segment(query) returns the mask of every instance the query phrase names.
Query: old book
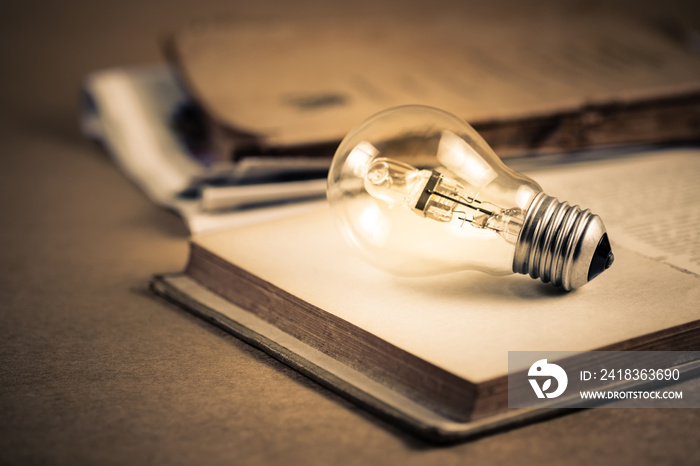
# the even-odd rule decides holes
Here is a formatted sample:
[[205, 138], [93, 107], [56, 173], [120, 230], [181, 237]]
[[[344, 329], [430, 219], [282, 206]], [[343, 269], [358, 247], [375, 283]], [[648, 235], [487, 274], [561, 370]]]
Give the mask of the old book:
[[[495, 277], [469, 271], [421, 279], [393, 277], [366, 264], [347, 247], [332, 223], [326, 205], [306, 214], [192, 238], [188, 265], [183, 273], [159, 276], [153, 280], [153, 289], [189, 310], [222, 327], [350, 399], [426, 437], [439, 440], [463, 438], [514, 423], [552, 414], [551, 410], [508, 410], [507, 399], [508, 351], [697, 350], [700, 346], [700, 265], [699, 238], [681, 232], [697, 231], [699, 210], [696, 177], [700, 169], [699, 153], [687, 150], [605, 161], [560, 165], [529, 173], [541, 182], [547, 192], [590, 207], [605, 219], [617, 261], [604, 275], [573, 293], [564, 293], [523, 276]], [[662, 212], [663, 222], [649, 223], [649, 212]]]
[[404, 15], [253, 22], [217, 21], [199, 23], [173, 34], [164, 47], [170, 62], [177, 68], [188, 91], [206, 112], [211, 136], [223, 157], [237, 160], [253, 155], [331, 156], [338, 142], [357, 122], [382, 109], [403, 104], [425, 104], [445, 109], [469, 121], [501, 156], [568, 151], [582, 148], [696, 140], [700, 137], [700, 58], [694, 49], [692, 37], [681, 25], [661, 26], [597, 12], [568, 12], [564, 7], [543, 11], [528, 8], [500, 11], [497, 18], [485, 16], [477, 9], [465, 15], [440, 10], [420, 17]]

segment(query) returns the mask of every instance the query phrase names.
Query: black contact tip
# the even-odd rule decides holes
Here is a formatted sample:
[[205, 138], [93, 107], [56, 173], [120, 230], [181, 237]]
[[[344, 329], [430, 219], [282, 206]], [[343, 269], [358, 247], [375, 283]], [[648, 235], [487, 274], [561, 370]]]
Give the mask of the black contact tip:
[[607, 233], [605, 233], [601, 238], [592, 258], [588, 273], [588, 282], [610, 267], [614, 261], [614, 255], [612, 252]]

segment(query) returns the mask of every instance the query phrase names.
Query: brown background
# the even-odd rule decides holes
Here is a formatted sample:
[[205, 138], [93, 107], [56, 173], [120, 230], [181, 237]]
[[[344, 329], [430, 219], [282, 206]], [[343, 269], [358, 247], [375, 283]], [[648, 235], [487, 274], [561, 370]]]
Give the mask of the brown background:
[[[194, 18], [218, 17], [255, 18], [366, 14], [428, 8], [417, 1], [392, 4], [370, 1], [341, 3], [279, 2], [222, 1], [4, 2], [0, 5], [0, 191], [0, 463], [7, 464], [298, 464], [564, 464], [700, 464], [700, 410], [588, 410], [451, 447], [432, 448], [376, 419], [249, 346], [152, 296], [145, 288], [151, 273], [180, 270], [186, 261], [186, 229], [177, 217], [153, 205], [119, 173], [101, 149], [81, 138], [77, 125], [80, 80], [90, 71], [111, 66], [148, 63], [160, 60], [158, 37]], [[629, 2], [615, 8], [639, 17], [673, 17], [700, 27], [692, 2], [668, 4]], [[496, 22], [499, 14], [517, 14], [526, 6], [497, 2], [488, 7], [455, 2], [431, 1], [430, 8], [453, 8], [456, 14], [470, 14], [470, 7], [485, 11]], [[610, 8], [606, 2], [556, 2], [559, 8]], [[545, 15], [546, 5], [536, 7]]]

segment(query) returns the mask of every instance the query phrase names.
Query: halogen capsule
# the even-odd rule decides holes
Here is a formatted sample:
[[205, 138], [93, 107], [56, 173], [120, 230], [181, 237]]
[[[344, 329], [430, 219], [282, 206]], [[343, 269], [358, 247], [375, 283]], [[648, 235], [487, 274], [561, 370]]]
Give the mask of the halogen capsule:
[[364, 178], [364, 187], [370, 195], [391, 205], [401, 205], [426, 218], [441, 222], [451, 222], [456, 220], [461, 226], [466, 224], [476, 228], [488, 229], [501, 233], [509, 242], [515, 242], [519, 229], [523, 223], [517, 218], [522, 216], [522, 211], [518, 208], [503, 209], [478, 199], [478, 194], [467, 190], [458, 181], [447, 178], [435, 170], [419, 170], [405, 163], [385, 158], [378, 158], [371, 163]]

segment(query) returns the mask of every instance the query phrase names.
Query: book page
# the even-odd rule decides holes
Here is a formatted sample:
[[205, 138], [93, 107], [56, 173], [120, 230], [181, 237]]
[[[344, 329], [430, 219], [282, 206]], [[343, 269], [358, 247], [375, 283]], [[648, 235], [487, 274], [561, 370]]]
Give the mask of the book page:
[[[584, 287], [569, 293], [522, 275], [496, 277], [469, 271], [424, 278], [404, 278], [392, 276], [365, 263], [343, 240], [333, 224], [326, 208], [314, 213], [269, 223], [214, 234], [196, 239], [196, 243], [278, 287], [458, 376], [478, 382], [507, 374], [507, 351], [577, 351], [592, 350], [632, 338], [700, 319], [700, 280], [697, 275], [683, 271], [628, 244], [626, 235], [615, 236], [618, 231], [626, 232], [625, 220], [602, 217], [611, 227], [610, 233], [616, 260], [611, 268]], [[648, 174], [649, 164], [662, 164], [675, 174], [696, 170], [696, 151], [676, 154], [660, 153], [651, 157], [630, 158], [623, 163], [559, 166], [542, 173], [543, 182], [551, 188], [550, 194], [560, 196], [569, 189], [570, 200], [583, 202], [584, 195], [599, 208], [612, 201], [610, 192], [588, 188], [600, 186], [600, 166], [620, 191], [637, 193], [639, 184], [656, 180], [655, 170]], [[638, 197], [614, 197], [621, 204], [614, 209], [633, 210], [640, 208]], [[697, 211], [700, 206], [697, 198], [690, 197], [682, 208]]]
[[535, 170], [528, 174], [538, 181], [547, 192], [573, 204], [578, 204], [593, 211], [603, 219], [614, 246], [623, 247], [659, 262], [665, 263], [700, 277], [700, 152], [696, 151], [668, 151], [663, 157], [656, 154], [643, 158], [639, 158], [631, 165], [625, 156], [621, 159], [568, 165], [566, 169], [577, 172], [575, 177], [562, 177], [557, 170]]

